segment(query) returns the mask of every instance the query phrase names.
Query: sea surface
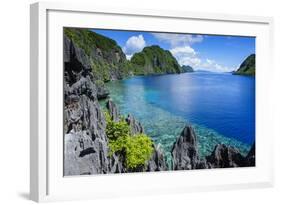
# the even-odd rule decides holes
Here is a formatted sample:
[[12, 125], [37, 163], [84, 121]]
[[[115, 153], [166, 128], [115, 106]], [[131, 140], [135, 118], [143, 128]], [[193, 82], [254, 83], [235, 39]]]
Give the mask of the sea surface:
[[[255, 139], [255, 78], [253, 77], [234, 75], [227, 73], [195, 72], [191, 73], [134, 77], [123, 80], [109, 82], [106, 85], [110, 92], [110, 97], [119, 107], [121, 114], [126, 115], [131, 112], [144, 127], [145, 133], [151, 137], [155, 143], [160, 145], [166, 154], [167, 161], [169, 162], [171, 158], [170, 152], [173, 144], [187, 123], [193, 126], [198, 137], [198, 142], [200, 156], [203, 157], [211, 153], [217, 143], [222, 143], [233, 146], [240, 150], [245, 155], [249, 150], [251, 145]], [[100, 102], [104, 105], [104, 101]]]

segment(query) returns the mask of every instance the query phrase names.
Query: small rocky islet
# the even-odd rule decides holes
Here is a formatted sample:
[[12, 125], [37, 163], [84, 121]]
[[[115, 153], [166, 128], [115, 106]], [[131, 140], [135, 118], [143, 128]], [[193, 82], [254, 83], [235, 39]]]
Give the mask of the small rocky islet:
[[[111, 153], [110, 148], [110, 140], [106, 133], [107, 123], [105, 113], [99, 102], [100, 99], [108, 98], [109, 92], [106, 88], [104, 82], [121, 79], [134, 75], [140, 75], [191, 72], [189, 67], [180, 67], [176, 60], [169, 52], [162, 49], [158, 46], [153, 46], [146, 48], [141, 52], [132, 57], [131, 61], [127, 60], [121, 48], [117, 45], [115, 41], [95, 33], [86, 29], [65, 28], [64, 33], [64, 123], [64, 176], [116, 173], [161, 171], [170, 170], [183, 170], [255, 166], [255, 144], [253, 144], [249, 152], [246, 156], [242, 155], [236, 148], [222, 144], [218, 144], [210, 155], [202, 158], [199, 154], [197, 137], [192, 126], [186, 125], [176, 140], [171, 150], [172, 160], [172, 166], [168, 165], [165, 159], [165, 155], [161, 147], [152, 142], [150, 156], [144, 163], [133, 168], [128, 167], [126, 163], [126, 153], [122, 152]], [[106, 103], [106, 111], [113, 122], [120, 122], [123, 118], [130, 129], [131, 137], [140, 134], [146, 134], [143, 126], [130, 113], [125, 117], [120, 115], [119, 110], [115, 103], [109, 99]], [[152, 54], [157, 52], [157, 56]]]

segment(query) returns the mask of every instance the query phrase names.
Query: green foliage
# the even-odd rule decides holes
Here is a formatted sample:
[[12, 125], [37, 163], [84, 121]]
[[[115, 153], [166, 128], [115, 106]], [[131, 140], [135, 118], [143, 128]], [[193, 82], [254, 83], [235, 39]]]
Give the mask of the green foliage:
[[112, 77], [112, 74], [115, 78], [119, 78], [121, 79], [128, 76], [132, 74], [133, 70], [130, 62], [126, 60], [125, 55], [120, 47], [115, 41], [111, 39], [96, 33], [88, 29], [74, 28], [64, 28], [64, 34], [78, 47], [84, 50], [85, 53], [88, 57], [90, 61], [90, 65], [95, 79], [101, 80], [105, 82], [110, 81]]
[[84, 50], [85, 54], [88, 56], [93, 75], [95, 80], [102, 80], [104, 83], [113, 79], [122, 79], [129, 76], [134, 75], [160, 74], [173, 73], [181, 73], [182, 69], [177, 61], [169, 51], [163, 49], [158, 46], [153, 46], [145, 47], [142, 52], [134, 54], [130, 61], [128, 61], [120, 46], [113, 40], [94, 32], [89, 29], [75, 28], [64, 28], [64, 34], [78, 47]]
[[66, 36], [67, 36], [75, 42], [79, 47], [83, 48], [86, 54], [89, 55], [91, 54], [91, 50], [94, 48], [98, 48], [106, 52], [110, 51], [113, 48], [117, 46], [117, 43], [113, 40], [91, 31], [88, 29], [84, 29], [68, 28], [64, 28], [64, 32]]
[[246, 58], [242, 63], [239, 68], [235, 73], [234, 71], [234, 74], [243, 75], [255, 75], [255, 54], [252, 54]]
[[134, 54], [132, 58], [131, 57], [131, 62], [135, 68], [134, 72], [137, 74], [152, 74], [156, 73], [158, 74], [163, 73], [161, 74], [172, 73], [181, 73], [182, 71], [181, 67], [180, 66], [177, 61], [169, 51], [165, 50], [164, 50], [158, 46], [154, 45], [154, 46], [145, 47], [141, 52]]
[[125, 148], [126, 154], [126, 166], [132, 169], [136, 168], [145, 164], [146, 161], [149, 160], [153, 151], [152, 145], [152, 141], [151, 140], [147, 135], [143, 134], [138, 134], [131, 137], [127, 137]]
[[95, 83], [96, 86], [99, 87], [104, 87], [105, 86], [104, 81], [100, 80], [96, 80]]
[[107, 122], [106, 129], [106, 133], [109, 140], [110, 154], [117, 153], [124, 154], [125, 158], [125, 163], [126, 167], [130, 169], [134, 169], [143, 166], [150, 158], [153, 152], [152, 141], [148, 136], [144, 134], [140, 134], [132, 135], [130, 131], [130, 127], [124, 119], [125, 118], [121, 118], [118, 122], [112, 121], [111, 117], [108, 112], [105, 112], [106, 124]]
[[120, 137], [125, 137], [130, 135], [130, 128], [126, 121], [123, 119], [121, 119], [117, 122], [113, 121], [111, 118], [111, 117], [108, 112], [105, 112], [106, 123], [107, 123], [106, 127], [106, 131], [107, 137], [111, 140], [115, 141], [116, 140]]
[[140, 53], [142, 52], [138, 53], [137, 53], [132, 57], [131, 62], [136, 65], [143, 66], [145, 65], [145, 57], [144, 53]]
[[182, 68], [182, 72], [194, 72], [194, 70], [191, 66], [187, 65], [183, 65]]

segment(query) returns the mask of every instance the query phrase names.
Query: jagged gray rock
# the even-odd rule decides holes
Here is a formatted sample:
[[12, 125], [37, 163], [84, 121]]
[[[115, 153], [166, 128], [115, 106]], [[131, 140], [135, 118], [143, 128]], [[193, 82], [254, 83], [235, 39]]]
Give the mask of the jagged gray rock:
[[109, 90], [106, 88], [104, 84], [96, 84], [97, 86], [97, 98], [99, 99], [103, 99], [107, 98], [109, 94]]
[[91, 69], [90, 62], [88, 58], [83, 49], [80, 48], [75, 45], [68, 37], [64, 36], [64, 56], [63, 54], [64, 62], [64, 77], [67, 83], [72, 84], [76, 82], [83, 76], [89, 75], [89, 76], [93, 77], [91, 73], [89, 72]]
[[197, 145], [197, 137], [192, 127], [187, 125], [183, 130], [180, 136], [174, 144], [171, 152], [172, 152], [173, 169], [176, 170], [201, 169], [214, 168], [219, 168], [242, 167], [255, 166], [255, 142], [252, 146], [251, 149], [246, 157], [241, 154], [238, 149], [234, 148], [234, 147], [221, 144], [216, 145], [212, 153], [208, 156], [202, 159], [199, 157]]
[[130, 124], [131, 132], [133, 135], [139, 133], [144, 133], [144, 129], [140, 122], [139, 122], [130, 114], [129, 113], [126, 119], [125, 119], [128, 124], [129, 126]]
[[125, 160], [123, 156], [124, 155], [119, 154], [115, 154], [115, 152], [110, 158], [110, 173], [125, 173], [127, 171], [125, 166], [124, 163], [125, 165]]
[[[96, 80], [91, 71], [90, 61], [84, 50], [78, 47], [64, 35], [64, 113], [64, 129], [65, 133], [64, 146], [64, 176], [76, 175], [112, 173], [122, 173], [130, 171], [140, 171], [138, 170], [127, 170], [125, 166], [125, 157], [120, 153], [115, 153], [109, 156], [109, 149], [108, 140], [106, 134], [106, 123], [104, 115], [100, 106], [97, 100], [107, 96], [108, 92], [100, 81]], [[151, 158], [143, 168], [143, 171], [157, 171], [166, 170], [167, 168], [163, 152], [159, 148], [154, 146], [154, 151]], [[142, 126], [132, 115], [128, 115], [126, 120], [131, 129], [132, 134], [143, 133], [144, 131]], [[112, 120], [117, 121], [120, 119], [119, 109], [110, 99], [106, 105]], [[116, 54], [117, 61], [121, 61], [121, 57]], [[101, 51], [98, 55], [102, 55]]]
[[174, 144], [172, 149], [173, 169], [176, 170], [186, 170], [195, 169], [197, 165], [200, 161], [198, 153], [197, 142], [197, 138], [195, 133], [192, 127], [188, 125], [183, 129], [183, 130], [180, 136]]
[[78, 175], [101, 174], [109, 172], [109, 162], [106, 156], [107, 156], [108, 149], [104, 140], [98, 138], [93, 141], [89, 131], [84, 130], [79, 132], [71, 132], [65, 135], [64, 162], [64, 176]]
[[255, 166], [255, 142], [254, 142], [247, 156], [246, 157], [246, 164], [249, 166]]
[[211, 168], [219, 168], [238, 167], [242, 167], [246, 166], [245, 158], [240, 154], [239, 150], [233, 147], [224, 145], [225, 144], [218, 144], [214, 149], [211, 155], [206, 157], [207, 163], [208, 161], [211, 166]]
[[164, 171], [168, 170], [168, 167], [166, 162], [165, 159], [164, 153], [162, 149], [158, 146], [153, 145], [153, 148], [154, 150], [150, 160], [149, 160], [145, 169], [145, 171]]
[[119, 114], [120, 116], [119, 110], [114, 102], [110, 99], [109, 99], [106, 104], [106, 108], [108, 109], [109, 115], [110, 115], [112, 120], [115, 121], [119, 121]]
[[65, 67], [64, 72], [65, 79], [64, 84], [64, 126], [65, 135], [64, 144], [64, 176], [73, 175], [93, 174], [102, 173], [106, 173], [110, 172], [110, 163], [108, 157], [108, 142], [105, 131], [106, 125], [105, 118], [98, 102], [97, 93], [98, 93], [96, 85], [93, 82], [93, 77], [90, 68], [89, 62], [83, 50], [77, 47], [68, 39], [64, 37], [64, 63]]

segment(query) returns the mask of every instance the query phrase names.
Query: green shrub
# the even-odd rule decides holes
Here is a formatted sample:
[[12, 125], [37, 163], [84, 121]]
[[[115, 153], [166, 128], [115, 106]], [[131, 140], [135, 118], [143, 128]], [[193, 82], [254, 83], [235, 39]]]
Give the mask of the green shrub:
[[152, 141], [147, 135], [143, 134], [138, 134], [131, 137], [129, 137], [126, 141], [125, 152], [126, 150], [126, 166], [129, 168], [133, 169], [138, 167], [144, 165], [146, 161], [150, 159], [153, 150], [152, 145]]
[[109, 140], [117, 140], [117, 138], [124, 137], [130, 135], [130, 128], [126, 121], [123, 119], [121, 119], [117, 122], [112, 121], [111, 117], [108, 112], [105, 112], [106, 124], [106, 133]]
[[110, 155], [117, 153], [124, 154], [125, 158], [125, 166], [130, 169], [134, 169], [145, 165], [146, 161], [150, 159], [153, 151], [153, 146], [152, 148], [153, 143], [149, 136], [144, 134], [140, 134], [132, 135], [130, 131], [130, 127], [124, 119], [123, 117], [117, 122], [112, 121], [111, 117], [108, 112], [105, 112], [106, 124], [107, 122], [106, 129], [106, 133], [108, 137], [109, 141]]

